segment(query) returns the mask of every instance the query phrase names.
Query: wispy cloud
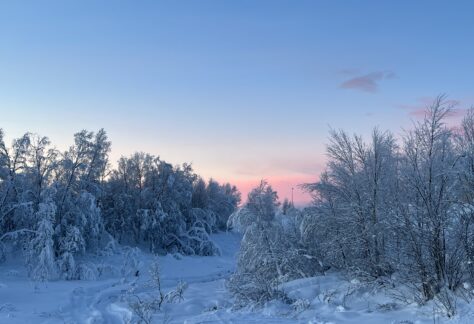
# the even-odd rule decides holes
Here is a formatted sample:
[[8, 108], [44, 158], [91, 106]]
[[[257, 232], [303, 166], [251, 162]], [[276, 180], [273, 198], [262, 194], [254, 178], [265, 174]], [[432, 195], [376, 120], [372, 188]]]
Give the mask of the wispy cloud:
[[231, 182], [237, 186], [242, 195], [242, 202], [245, 202], [250, 191], [259, 184], [262, 179], [267, 180], [273, 189], [277, 191], [280, 201], [283, 201], [285, 198], [291, 200], [292, 194], [293, 192], [293, 198], [296, 205], [301, 206], [307, 205], [312, 200], [310, 195], [302, 189], [299, 185], [305, 183], [313, 183], [318, 181], [319, 176], [272, 176], [262, 178], [258, 177], [244, 180], [240, 179], [236, 179]]
[[[366, 74], [355, 76], [341, 83], [339, 87], [345, 89], [351, 89], [366, 92], [374, 93], [378, 91], [379, 87], [379, 83], [384, 80], [392, 79], [396, 77], [395, 73], [391, 71], [377, 71]], [[345, 69], [346, 73], [347, 75], [347, 71]]]
[[270, 161], [266, 163], [262, 163], [257, 160], [242, 161], [235, 170], [235, 173], [244, 176], [253, 176], [272, 175], [281, 174], [304, 175], [316, 176], [322, 171], [324, 165], [323, 161], [316, 159], [318, 157], [308, 156], [300, 159], [293, 158], [281, 159], [274, 158]]
[[[400, 105], [399, 108], [406, 110], [410, 116], [420, 119], [424, 118], [428, 107], [435, 101], [435, 97], [421, 97], [417, 99], [416, 103], [412, 104], [408, 104]], [[452, 118], [459, 118], [464, 116], [467, 110], [463, 108], [459, 108], [461, 101], [453, 99], [450, 99], [445, 101], [446, 104], [453, 107], [451, 111], [447, 117]]]

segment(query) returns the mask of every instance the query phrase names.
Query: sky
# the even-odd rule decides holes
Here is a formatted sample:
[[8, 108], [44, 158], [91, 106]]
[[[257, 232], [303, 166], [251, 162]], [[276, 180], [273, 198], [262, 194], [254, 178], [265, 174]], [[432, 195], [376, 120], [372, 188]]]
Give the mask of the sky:
[[28, 131], [48, 136], [59, 149], [66, 149], [72, 142], [73, 134], [81, 129], [96, 130], [104, 127], [112, 143], [111, 160], [139, 151], [152, 153], [173, 164], [189, 162], [200, 176], [235, 183], [246, 197], [248, 190], [266, 178], [278, 192], [281, 199], [291, 197], [291, 188], [295, 188], [294, 199], [297, 204], [306, 204], [310, 197], [298, 189], [298, 184], [317, 181], [326, 161], [325, 148], [329, 129], [340, 129], [367, 136], [374, 126], [398, 133], [411, 126], [431, 99], [443, 92], [457, 104], [460, 112], [474, 104], [474, 19], [474, 2], [470, 1], [213, 1], [19, 1], [0, 1], [0, 126], [11, 140]]

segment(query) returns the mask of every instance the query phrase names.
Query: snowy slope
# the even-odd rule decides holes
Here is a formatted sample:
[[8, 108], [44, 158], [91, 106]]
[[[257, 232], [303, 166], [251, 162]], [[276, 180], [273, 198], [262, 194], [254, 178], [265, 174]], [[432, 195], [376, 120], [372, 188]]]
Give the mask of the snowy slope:
[[[240, 235], [232, 233], [214, 234], [213, 239], [222, 251], [221, 255], [213, 257], [184, 257], [168, 255], [159, 258], [162, 276], [163, 290], [170, 291], [181, 281], [188, 283], [181, 302], [165, 304], [161, 312], [153, 316], [153, 323], [339, 323], [462, 323], [474, 323], [474, 314], [468, 306], [460, 307], [460, 314], [452, 320], [437, 316], [428, 305], [424, 308], [395, 304], [387, 295], [380, 291], [374, 293], [362, 288], [357, 281], [350, 282], [337, 274], [297, 280], [284, 284], [282, 288], [287, 292], [289, 296], [298, 302], [294, 305], [286, 305], [279, 302], [271, 302], [262, 309], [252, 310], [248, 309], [238, 310], [232, 309], [233, 300], [226, 288], [225, 281], [235, 268], [235, 255], [239, 249]], [[149, 293], [151, 289], [146, 284], [149, 280], [147, 271], [154, 257], [142, 252], [140, 256], [140, 274], [137, 278], [132, 276], [124, 280], [119, 274], [96, 281], [59, 281], [42, 284], [36, 284], [28, 280], [24, 269], [18, 264], [8, 264], [0, 266], [0, 323], [125, 323], [130, 322], [131, 314], [124, 296], [132, 285], [142, 294]], [[123, 255], [114, 255], [100, 260], [118, 267], [123, 261]]]

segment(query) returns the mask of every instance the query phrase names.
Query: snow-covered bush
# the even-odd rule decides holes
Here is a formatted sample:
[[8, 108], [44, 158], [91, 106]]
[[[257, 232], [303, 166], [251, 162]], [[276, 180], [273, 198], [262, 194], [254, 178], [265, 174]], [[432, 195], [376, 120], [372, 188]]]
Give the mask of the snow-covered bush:
[[74, 256], [69, 252], [64, 252], [59, 258], [57, 261], [58, 267], [62, 278], [66, 280], [74, 280], [78, 278], [76, 263]]
[[217, 255], [221, 254], [218, 248], [210, 239], [208, 233], [203, 226], [195, 225], [188, 230], [186, 234], [182, 235], [183, 236], [181, 240], [186, 250], [184, 250], [187, 254], [194, 255], [208, 256]]
[[91, 280], [89, 281], [96, 280], [99, 276], [98, 266], [93, 263], [89, 262], [81, 262], [77, 267], [77, 276], [79, 280]]
[[139, 256], [140, 255], [140, 251], [138, 248], [134, 247], [128, 247], [130, 248], [126, 248], [126, 251], [124, 255], [124, 260], [121, 269], [121, 273], [122, 277], [127, 277], [134, 276], [139, 270], [141, 264]]
[[151, 293], [139, 294], [136, 291], [138, 287], [134, 286], [127, 292], [126, 299], [128, 300], [128, 304], [134, 315], [138, 323], [152, 323], [153, 315], [163, 310], [163, 306], [168, 303], [176, 303], [182, 301], [184, 292], [187, 288], [187, 284], [183, 282], [179, 282], [176, 288], [170, 291], [166, 292], [162, 288], [160, 269], [158, 261], [154, 260], [149, 269], [150, 279], [146, 286], [153, 289]]
[[253, 224], [255, 220], [255, 217], [253, 213], [247, 208], [240, 208], [233, 213], [232, 213], [228, 220], [227, 224], [227, 228], [243, 234], [249, 226]]

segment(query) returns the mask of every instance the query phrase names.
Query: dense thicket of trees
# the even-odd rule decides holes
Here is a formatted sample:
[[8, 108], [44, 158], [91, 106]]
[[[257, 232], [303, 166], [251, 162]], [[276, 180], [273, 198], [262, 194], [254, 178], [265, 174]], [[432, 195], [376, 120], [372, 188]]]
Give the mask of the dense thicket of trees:
[[[290, 277], [310, 275], [331, 268], [350, 272], [369, 280], [396, 276], [412, 293], [411, 298], [423, 303], [440, 295], [457, 291], [467, 282], [474, 283], [474, 110], [469, 111], [458, 127], [450, 127], [445, 122], [453, 107], [443, 97], [439, 97], [426, 111], [426, 117], [397, 141], [391, 133], [374, 129], [368, 141], [359, 136], [351, 136], [343, 131], [331, 131], [327, 149], [328, 163], [318, 182], [304, 185], [314, 198], [313, 204], [301, 212], [291, 211], [294, 225], [287, 227], [288, 215], [278, 214], [275, 196], [268, 184], [263, 184], [249, 195], [249, 202], [230, 218], [233, 225], [245, 232], [237, 270], [229, 285], [241, 300], [262, 301], [278, 295], [278, 283]], [[286, 267], [289, 262], [293, 268]]]
[[222, 185], [213, 180], [206, 183], [194, 173], [190, 165], [174, 166], [148, 154], [140, 153], [121, 158], [116, 169], [111, 170], [108, 157], [111, 145], [104, 130], [94, 132], [82, 131], [74, 135], [74, 144], [65, 152], [60, 152], [53, 147], [47, 138], [28, 133], [14, 141], [10, 147], [6, 145], [3, 133], [0, 129], [0, 260], [5, 259], [7, 250], [20, 249], [24, 251], [27, 267], [32, 277], [41, 280], [57, 278], [76, 279], [81, 277], [78, 257], [85, 253], [98, 251], [113, 237], [126, 244], [145, 245], [154, 253], [178, 252], [189, 254], [210, 255], [216, 253], [216, 249], [207, 237], [211, 232], [224, 228], [228, 218], [240, 201], [240, 195], [236, 188], [228, 184]]
[[458, 128], [449, 128], [444, 121], [451, 111], [451, 105], [440, 96], [426, 112], [425, 118], [406, 133], [399, 146], [390, 133], [374, 130], [371, 140], [367, 143], [357, 136], [351, 137], [342, 131], [331, 133], [328, 149], [329, 163], [319, 182], [306, 186], [315, 197], [314, 209], [307, 213], [304, 237], [307, 244], [315, 247], [321, 260], [337, 268], [353, 270], [375, 278], [380, 276], [397, 273], [405, 283], [414, 289], [420, 302], [429, 300], [445, 289], [455, 291], [465, 281], [474, 282], [472, 267], [474, 225], [473, 184], [474, 112], [470, 110]]

